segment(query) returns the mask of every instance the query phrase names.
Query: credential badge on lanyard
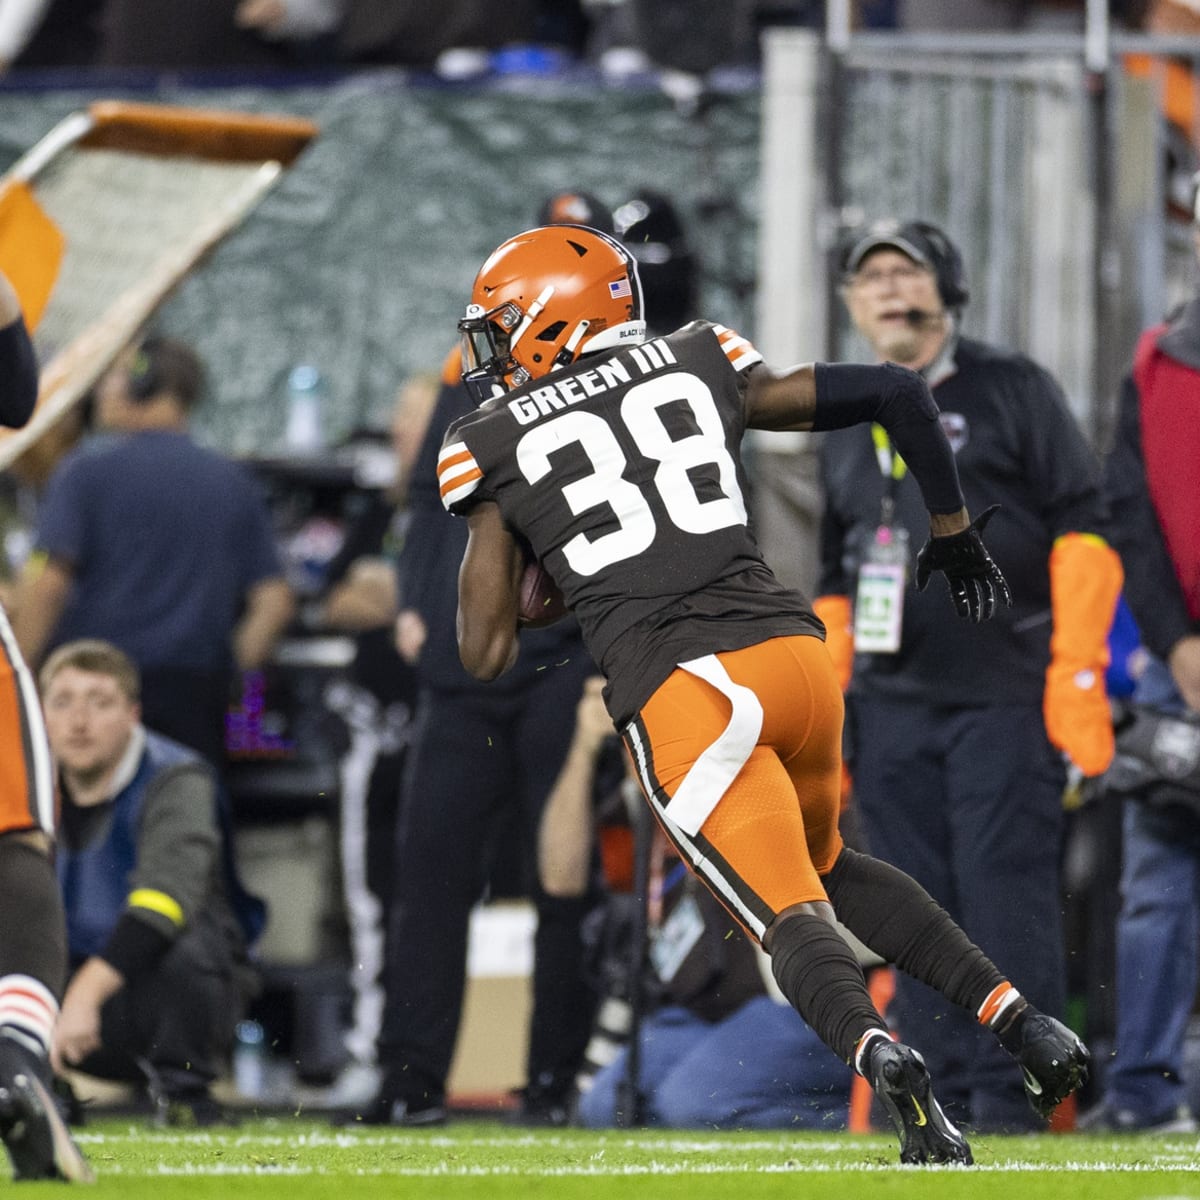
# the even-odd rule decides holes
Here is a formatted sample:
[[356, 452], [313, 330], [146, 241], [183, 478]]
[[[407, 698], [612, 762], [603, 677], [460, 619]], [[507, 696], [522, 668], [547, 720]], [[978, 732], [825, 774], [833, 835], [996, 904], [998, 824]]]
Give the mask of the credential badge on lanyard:
[[895, 498], [899, 483], [906, 473], [905, 462], [893, 449], [885, 431], [878, 425], [872, 425], [872, 434], [876, 455], [885, 483], [879, 524], [870, 543], [865, 547], [859, 569], [854, 614], [854, 645], [857, 652], [890, 654], [898, 652], [901, 642], [903, 608], [909, 561], [909, 531], [894, 522]]

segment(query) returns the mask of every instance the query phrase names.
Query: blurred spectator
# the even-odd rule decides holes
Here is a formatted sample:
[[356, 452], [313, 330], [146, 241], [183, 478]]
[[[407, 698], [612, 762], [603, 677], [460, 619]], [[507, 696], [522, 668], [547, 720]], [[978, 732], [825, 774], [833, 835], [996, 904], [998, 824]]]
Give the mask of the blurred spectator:
[[444, 0], [438, 7], [436, 19], [431, 19], [429, 6], [419, 0], [346, 0], [340, 35], [342, 57], [352, 62], [390, 63], [415, 67], [432, 67], [443, 52], [455, 47], [491, 51], [512, 43], [527, 43], [533, 40], [538, 8], [537, 0], [518, 0], [501, 6], [478, 0]]
[[583, 901], [548, 896], [533, 879], [537, 823], [571, 736], [574, 699], [591, 667], [573, 619], [527, 635], [520, 663], [501, 688], [483, 686], [469, 677], [459, 661], [455, 633], [457, 570], [465, 532], [444, 513], [437, 488], [435, 460], [447, 426], [473, 406], [460, 382], [457, 351], [447, 369], [409, 490], [410, 520], [399, 562], [403, 593], [398, 635], [401, 651], [415, 663], [421, 688], [393, 865], [393, 906], [388, 919], [384, 1019], [378, 1054], [384, 1074], [379, 1097], [363, 1118], [376, 1123], [425, 1124], [445, 1120], [445, 1087], [461, 1016], [470, 910], [486, 891], [490, 858], [501, 819], [518, 823], [515, 845], [500, 843], [525, 861], [503, 864], [537, 906], [533, 1007], [522, 1115], [530, 1120], [562, 1123], [590, 1026], [591, 1012], [581, 972]]
[[699, 281], [699, 265], [689, 243], [683, 221], [675, 204], [665, 194], [649, 188], [639, 188], [614, 210], [612, 231], [626, 245], [637, 260], [649, 326], [653, 333], [670, 333], [696, 316]]
[[272, 40], [307, 40], [335, 33], [339, 27], [344, 0], [240, 0], [234, 14], [235, 25], [239, 28], [253, 30]]
[[[721, 4], [696, 5], [685, 0], [583, 0], [591, 22], [588, 53], [602, 68], [618, 75], [656, 67], [700, 77], [721, 66], [753, 62], [758, 58], [761, 35], [769, 28], [781, 26], [823, 29], [826, 20], [824, 0], [729, 0]], [[853, 28], [895, 28], [901, 0], [852, 0], [851, 13]]]
[[[825, 490], [822, 585], [816, 607], [827, 627], [827, 646], [849, 683], [846, 715], [854, 798], [869, 851], [915, 877], [1004, 972], [1024, 973], [1029, 1001], [1054, 1015], [1066, 1004], [1060, 885], [1065, 755], [1086, 776], [1101, 774], [1111, 761], [1113, 732], [1104, 683], [1108, 635], [1121, 582], [1120, 560], [1096, 533], [1105, 515], [1098, 466], [1052, 377], [1030, 360], [959, 335], [968, 289], [960, 252], [939, 228], [921, 221], [882, 221], [857, 234], [845, 247], [841, 293], [852, 319], [877, 356], [920, 371], [932, 387], [970, 511], [1001, 505], [988, 528], [988, 542], [1012, 587], [1013, 603], [980, 628], [945, 624], [938, 596], [919, 593], [912, 582], [910, 548], [926, 536], [928, 521], [917, 483], [879, 426], [826, 433], [821, 448]], [[901, 1036], [922, 1047], [950, 1118], [989, 1132], [1041, 1128], [1000, 1048], [933, 990], [901, 976], [894, 1009]]]
[[267, 68], [287, 66], [313, 58], [321, 48], [331, 62], [343, 0], [215, 0], [181, 6], [168, 0], [0, 0], [0, 74], [10, 66], [32, 67], [89, 66], [164, 68]]
[[96, 388], [97, 426], [118, 436], [79, 447], [64, 459], [51, 477], [38, 517], [35, 553], [19, 580], [14, 630], [33, 667], [49, 647], [80, 637], [101, 637], [116, 644], [134, 660], [141, 672], [143, 713], [153, 728], [197, 750], [219, 769], [224, 759], [224, 724], [235, 667], [245, 671], [262, 665], [293, 614], [292, 592], [284, 579], [265, 504], [243, 469], [195, 443], [188, 432], [188, 416], [203, 390], [203, 368], [190, 346], [154, 335], [122, 355]]
[[58, 769], [62, 812], [57, 864], [66, 907], [70, 974], [53, 1043], [55, 1063], [103, 1077], [145, 1082], [168, 1116], [210, 1123], [221, 1117], [208, 1088], [226, 1064], [236, 1021], [256, 982], [225, 887], [215, 783], [211, 769], [191, 751], [141, 725], [136, 667], [117, 647], [96, 639], [63, 644], [44, 664], [41, 683], [47, 732]]
[[203, 3], [179, 5], [175, 0], [105, 0], [100, 18], [100, 42], [96, 61], [100, 66], [175, 69], [200, 68], [240, 68], [267, 69], [287, 65], [287, 58], [278, 44], [260, 35], [258, 30], [237, 20], [247, 0], [207, 0]]
[[94, 61], [98, 44], [97, 17], [104, 0], [0, 0], [0, 75], [11, 67], [77, 67], [90, 65]]
[[[596, 978], [616, 982], [605, 997], [596, 1037], [620, 1035], [625, 1025], [612, 1019], [613, 1010], [628, 1000], [629, 973], [644, 970], [643, 988], [651, 1004], [639, 1023], [639, 1088], [644, 1122], [652, 1126], [686, 1128], [844, 1128], [852, 1073], [831, 1054], [778, 992], [766, 959], [672, 851], [664, 838], [655, 834], [652, 849], [649, 948], [635, 943], [637, 923], [621, 919], [629, 905], [647, 902], [637, 896], [614, 894], [603, 915], [606, 930], [596, 938]], [[584, 896], [591, 880], [593, 827], [599, 813], [614, 808], [602, 793], [613, 783], [605, 755], [620, 746], [602, 698], [603, 677], [586, 680], [570, 750], [543, 814], [539, 847], [539, 868], [546, 891], [561, 896]], [[592, 1075], [584, 1075], [577, 1107], [578, 1122], [591, 1128], [627, 1123], [620, 1115], [626, 1094], [629, 1050], [621, 1048]], [[617, 786], [615, 812], [625, 817], [621, 786]]]
[[[520, 1118], [535, 1123], [564, 1124], [591, 1025], [592, 997], [582, 975], [581, 925], [589, 902], [582, 898], [550, 896], [537, 882], [536, 847], [542, 811], [567, 750], [574, 724], [574, 706], [584, 680], [594, 669], [573, 619], [526, 633], [519, 663], [501, 685], [483, 685], [466, 673], [459, 658], [456, 630], [458, 568], [467, 532], [445, 512], [438, 489], [435, 464], [448, 425], [474, 407], [461, 380], [461, 356], [456, 349], [446, 361], [435, 407], [413, 469], [408, 495], [409, 521], [400, 558], [401, 612], [396, 625], [400, 653], [416, 667], [420, 688], [416, 724], [405, 772], [385, 965], [385, 1009], [378, 1053], [383, 1076], [379, 1095], [362, 1116], [372, 1123], [412, 1125], [439, 1123], [446, 1119], [445, 1088], [461, 1017], [470, 911], [497, 877], [533, 900], [538, 912], [526, 1084], [521, 1091]], [[607, 214], [587, 193], [561, 190], [541, 205], [569, 223], [609, 224]]]
[[545, 199], [537, 214], [537, 224], [579, 224], [609, 232], [613, 231], [612, 222], [603, 204], [591, 192], [568, 189], [553, 193]]
[[[853, 1072], [833, 1055], [778, 992], [765, 955], [746, 938], [727, 913], [679, 860], [671, 856], [663, 866], [662, 922], [652, 927], [655, 948], [662, 947], [652, 981], [660, 988], [658, 998], [640, 1024], [638, 1085], [644, 1123], [658, 1127], [724, 1129], [841, 1129], [845, 1127]], [[595, 1128], [618, 1125], [629, 1054], [627, 1046], [598, 1071], [577, 1104], [579, 1124]]]
[[397, 477], [386, 493], [371, 493], [328, 569], [328, 583], [313, 622], [317, 628], [342, 631], [354, 636], [357, 651], [346, 678], [326, 692], [326, 703], [345, 719], [351, 742], [341, 761], [339, 811], [342, 888], [351, 945], [352, 1019], [344, 1040], [351, 1059], [339, 1080], [319, 1097], [323, 1104], [337, 1106], [371, 1098], [377, 1088], [376, 1046], [382, 1015], [385, 930], [403, 771], [416, 699], [416, 672], [395, 650], [394, 629], [398, 608], [397, 562], [407, 527], [405, 500], [414, 462], [437, 394], [437, 376], [417, 375], [401, 388], [395, 404], [391, 433]]
[[697, 5], [686, 0], [623, 0], [622, 4], [612, 4], [606, 14], [599, 3], [594, 5], [602, 23], [596, 37], [602, 39], [601, 52], [611, 53], [614, 44], [640, 52], [651, 65], [700, 76], [721, 64], [748, 60], [754, 53], [749, 15], [745, 5], [736, 3]]
[[[1129, 751], [1142, 768], [1134, 797], [1124, 800], [1120, 913], [1117, 922], [1116, 1031], [1114, 1056], [1105, 1073], [1103, 1100], [1084, 1120], [1089, 1128], [1134, 1132], [1194, 1132], [1197, 1123], [1185, 1100], [1184, 1043], [1198, 982], [1197, 936], [1200, 929], [1200, 493], [1195, 480], [1200, 454], [1200, 297], [1193, 297], [1170, 321], [1143, 332], [1122, 389], [1115, 441], [1105, 467], [1114, 543], [1126, 564], [1126, 597], [1151, 657], [1137, 684]], [[1194, 208], [1193, 240], [1200, 256], [1200, 208]]]
[[[760, 25], [799, 25], [822, 28], [826, 18], [824, 0], [751, 0], [751, 6]], [[899, 12], [905, 0], [851, 0], [851, 20], [855, 28], [894, 28], [898, 21]]]

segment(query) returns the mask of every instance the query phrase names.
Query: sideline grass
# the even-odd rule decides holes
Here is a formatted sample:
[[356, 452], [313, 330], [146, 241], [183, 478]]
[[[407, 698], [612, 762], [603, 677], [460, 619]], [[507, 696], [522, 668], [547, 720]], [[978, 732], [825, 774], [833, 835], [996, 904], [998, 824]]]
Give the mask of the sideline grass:
[[[1072, 1135], [1025, 1138], [976, 1137], [972, 1142], [977, 1164], [973, 1169], [900, 1167], [894, 1139], [885, 1136], [556, 1131], [522, 1130], [486, 1121], [462, 1121], [438, 1131], [406, 1131], [356, 1127], [340, 1130], [302, 1118], [247, 1121], [238, 1127], [207, 1131], [157, 1130], [128, 1120], [98, 1119], [77, 1135], [100, 1179], [88, 1196], [141, 1200], [181, 1196], [211, 1198], [379, 1200], [414, 1197], [581, 1200], [639, 1197], [657, 1200], [742, 1200], [788, 1196], [789, 1200], [949, 1200], [1046, 1200], [1080, 1196], [1089, 1200], [1200, 1200], [1200, 1148], [1196, 1137], [1126, 1138]], [[21, 1197], [51, 1190], [54, 1184], [21, 1186]]]

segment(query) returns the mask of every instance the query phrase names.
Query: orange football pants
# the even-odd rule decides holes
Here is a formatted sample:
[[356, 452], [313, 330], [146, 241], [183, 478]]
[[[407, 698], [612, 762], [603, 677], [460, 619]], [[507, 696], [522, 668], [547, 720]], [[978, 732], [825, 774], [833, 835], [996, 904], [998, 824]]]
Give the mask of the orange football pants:
[[35, 684], [19, 653], [6, 617], [0, 611], [0, 835], [19, 830], [40, 829], [52, 834], [54, 829], [54, 797], [50, 757]]
[[827, 899], [820, 877], [830, 871], [843, 845], [839, 830], [843, 697], [829, 654], [819, 638], [804, 635], [778, 638], [682, 664], [664, 681], [624, 733], [642, 788], [663, 829], [683, 857], [753, 936], [760, 939], [775, 916], [790, 905]]

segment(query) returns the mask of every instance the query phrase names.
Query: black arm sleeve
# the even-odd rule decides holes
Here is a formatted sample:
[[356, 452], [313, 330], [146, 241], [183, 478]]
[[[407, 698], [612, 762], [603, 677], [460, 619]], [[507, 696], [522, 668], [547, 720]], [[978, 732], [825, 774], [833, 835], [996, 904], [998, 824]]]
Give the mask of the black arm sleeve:
[[18, 317], [15, 321], [0, 330], [0, 424], [12, 428], [19, 428], [27, 422], [35, 406], [38, 390], [38, 373], [35, 353], [22, 319]]
[[102, 953], [101, 957], [117, 970], [125, 979], [127, 983], [145, 974], [155, 966], [173, 945], [173, 940], [131, 912], [125, 911], [119, 918]]
[[891, 363], [874, 366], [818, 363], [815, 367], [816, 401], [812, 428], [819, 432], [873, 421], [882, 426], [919, 484], [927, 511], [934, 514], [956, 513], [964, 504], [953, 453], [937, 419], [939, 411], [926, 382], [915, 372]]

